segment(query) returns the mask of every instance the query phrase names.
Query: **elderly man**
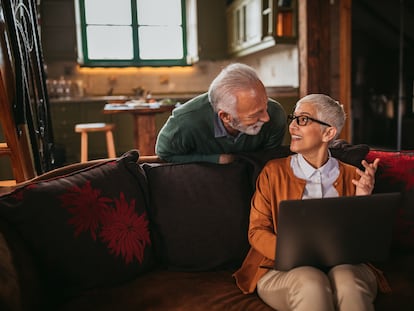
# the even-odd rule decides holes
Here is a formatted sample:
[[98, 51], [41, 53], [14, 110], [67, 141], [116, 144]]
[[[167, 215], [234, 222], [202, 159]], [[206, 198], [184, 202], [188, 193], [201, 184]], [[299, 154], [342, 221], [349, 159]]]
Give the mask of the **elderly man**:
[[156, 154], [166, 162], [189, 162], [200, 161], [224, 164], [232, 162], [239, 152], [252, 152], [276, 148], [282, 143], [286, 129], [286, 115], [281, 105], [275, 101], [267, 97], [265, 87], [252, 68], [244, 64], [236, 63], [225, 67], [212, 82], [207, 93], [197, 96], [183, 105], [175, 109], [159, 133], [156, 144]]

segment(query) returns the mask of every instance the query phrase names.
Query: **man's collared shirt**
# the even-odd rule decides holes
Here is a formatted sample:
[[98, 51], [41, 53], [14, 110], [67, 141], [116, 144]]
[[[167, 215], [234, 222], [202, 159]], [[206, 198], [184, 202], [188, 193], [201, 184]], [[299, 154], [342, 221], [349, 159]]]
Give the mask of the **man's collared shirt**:
[[316, 169], [307, 162], [301, 154], [296, 154], [292, 156], [291, 165], [294, 175], [302, 179], [306, 180], [306, 184], [302, 199], [331, 197], [337, 197], [338, 193], [334, 187], [334, 183], [339, 175], [339, 165], [337, 160], [331, 156], [329, 151], [328, 161], [320, 168]]
[[237, 140], [244, 134], [241, 132], [240, 131], [236, 137], [229, 135], [225, 128], [223, 123], [221, 119], [219, 117], [217, 113], [215, 113], [214, 124], [214, 132], [215, 138], [224, 137], [228, 138], [229, 139], [233, 142], [237, 142]]

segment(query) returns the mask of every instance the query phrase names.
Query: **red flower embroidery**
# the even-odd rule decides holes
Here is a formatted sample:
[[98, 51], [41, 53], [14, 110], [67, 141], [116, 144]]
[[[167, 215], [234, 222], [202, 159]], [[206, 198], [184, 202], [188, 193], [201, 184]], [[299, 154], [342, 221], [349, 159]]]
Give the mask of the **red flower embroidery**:
[[135, 211], [135, 200], [132, 200], [128, 203], [125, 198], [124, 194], [120, 192], [120, 199], [115, 201], [115, 209], [106, 210], [102, 229], [100, 235], [103, 241], [107, 243], [111, 253], [116, 254], [116, 256], [122, 256], [127, 264], [132, 262], [135, 257], [141, 264], [142, 263], [146, 246], [151, 244], [148, 228], [148, 221], [144, 212], [140, 217]]
[[74, 225], [76, 229], [74, 235], [77, 236], [82, 232], [90, 231], [92, 238], [96, 240], [97, 233], [99, 226], [103, 219], [105, 211], [109, 209], [109, 205], [112, 201], [110, 198], [100, 197], [101, 190], [97, 189], [92, 189], [90, 181], [87, 181], [82, 188], [77, 186], [73, 187], [66, 193], [60, 196], [62, 203], [62, 207], [66, 208], [73, 217], [68, 220], [68, 223]]
[[127, 265], [135, 259], [142, 263], [146, 246], [151, 244], [147, 218], [145, 211], [140, 217], [135, 210], [135, 198], [128, 202], [125, 197], [121, 191], [119, 200], [113, 200], [107, 197], [102, 197], [100, 189], [93, 189], [89, 180], [81, 187], [76, 186], [69, 189], [68, 192], [60, 196], [62, 203], [62, 207], [66, 208], [73, 216], [68, 221], [68, 223], [75, 226], [75, 236], [78, 236], [81, 232], [88, 231], [96, 242], [97, 235], [105, 243], [107, 244], [111, 254], [122, 257]]

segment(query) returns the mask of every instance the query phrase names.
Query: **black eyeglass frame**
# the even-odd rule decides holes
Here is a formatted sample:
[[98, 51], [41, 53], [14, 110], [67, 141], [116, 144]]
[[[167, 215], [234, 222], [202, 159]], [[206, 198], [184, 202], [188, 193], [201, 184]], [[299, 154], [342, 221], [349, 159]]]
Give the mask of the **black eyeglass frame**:
[[[331, 125], [327, 123], [311, 117], [309, 116], [304, 115], [300, 115], [296, 116], [292, 114], [289, 114], [287, 117], [289, 125], [292, 121], [296, 120], [297, 125], [300, 126], [305, 126], [307, 125], [309, 120], [320, 124], [328, 127], [332, 127]], [[299, 122], [299, 118], [301, 118], [305, 119], [304, 124], [300, 124]]]

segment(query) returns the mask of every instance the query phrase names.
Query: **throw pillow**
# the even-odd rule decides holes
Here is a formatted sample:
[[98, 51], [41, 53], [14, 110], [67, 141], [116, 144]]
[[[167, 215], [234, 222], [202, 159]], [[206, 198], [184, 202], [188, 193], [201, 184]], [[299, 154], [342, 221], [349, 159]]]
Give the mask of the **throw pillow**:
[[369, 146], [365, 144], [357, 144], [355, 145], [347, 143], [346, 141], [341, 139], [337, 139], [330, 145], [330, 149], [332, 156], [340, 160], [345, 163], [350, 164], [361, 169], [363, 169], [361, 162], [366, 157], [370, 150]]
[[42, 275], [46, 276], [46, 283], [51, 286], [57, 295], [75, 295], [82, 291], [96, 287], [102, 287], [127, 281], [148, 270], [152, 264], [152, 252], [147, 211], [148, 190], [144, 174], [137, 163], [139, 153], [134, 150], [115, 160], [105, 161], [91, 167], [47, 180], [30, 183], [5, 196], [0, 198], [0, 217], [12, 225], [21, 236], [39, 265]]
[[237, 161], [230, 164], [223, 165], [210, 163], [197, 163], [154, 165], [143, 164], [149, 184], [151, 206], [150, 217], [151, 223], [155, 226], [150, 230], [154, 233], [153, 242], [159, 258], [170, 270], [191, 271], [203, 271], [221, 268], [230, 268], [239, 266], [247, 253], [249, 246], [247, 237], [250, 208], [250, 201], [253, 191], [250, 181], [248, 163], [241, 161]]
[[371, 150], [367, 156], [367, 161], [372, 162], [375, 158], [379, 158], [380, 160], [377, 172], [374, 193], [389, 192], [402, 192], [402, 203], [397, 209], [395, 228], [393, 234], [393, 246], [399, 250], [406, 251], [410, 250], [414, 252], [414, 151], [404, 151], [398, 152], [375, 150]]

